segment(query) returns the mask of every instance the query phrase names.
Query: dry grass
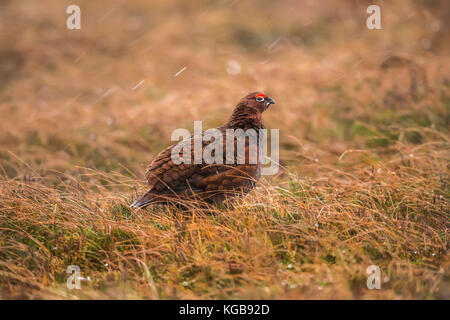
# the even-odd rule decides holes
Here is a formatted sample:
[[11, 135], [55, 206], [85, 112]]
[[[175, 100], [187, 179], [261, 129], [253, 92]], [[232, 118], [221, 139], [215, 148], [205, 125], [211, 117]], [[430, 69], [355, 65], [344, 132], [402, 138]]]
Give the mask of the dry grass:
[[[0, 5], [0, 298], [285, 298], [289, 299], [450, 298], [448, 246], [449, 208], [449, 135], [450, 93], [447, 2], [403, 1], [382, 4], [383, 30], [371, 31], [365, 28], [366, 1], [295, 1], [264, 1], [256, 8], [252, 1], [113, 1], [109, 5], [79, 0], [82, 11], [82, 31], [70, 31], [65, 28], [65, 9], [72, 1], [48, 0], [48, 4], [32, 1], [1, 1]], [[185, 211], [171, 207], [156, 207], [145, 210], [130, 210], [129, 203], [146, 188], [140, 182], [146, 164], [168, 141], [174, 128], [192, 128], [194, 120], [204, 120], [204, 127], [213, 127], [225, 121], [235, 102], [247, 92], [263, 89], [278, 101], [263, 117], [268, 128], [280, 128], [282, 170], [277, 176], [267, 177], [238, 206], [214, 208], [207, 213], [194, 207]], [[77, 264], [86, 278], [80, 290], [66, 290], [67, 266]], [[373, 263], [382, 269], [382, 290], [366, 289], [366, 268]], [[242, 66], [241, 74], [229, 75], [226, 68], [231, 59]]]

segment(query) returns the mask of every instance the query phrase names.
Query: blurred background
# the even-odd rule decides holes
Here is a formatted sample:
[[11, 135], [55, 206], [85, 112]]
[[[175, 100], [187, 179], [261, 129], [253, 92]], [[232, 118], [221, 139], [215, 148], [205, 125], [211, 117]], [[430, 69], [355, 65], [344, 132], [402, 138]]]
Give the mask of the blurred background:
[[[1, 1], [0, 6], [0, 98], [2, 118], [0, 129], [0, 160], [8, 178], [22, 174], [23, 164], [6, 151], [11, 151], [35, 169], [72, 170], [74, 164], [102, 169], [119, 169], [120, 163], [142, 176], [147, 161], [170, 142], [170, 133], [176, 128], [192, 128], [194, 120], [203, 120], [205, 129], [224, 123], [238, 100], [248, 92], [261, 90], [274, 97], [278, 104], [263, 116], [268, 128], [281, 128], [282, 163], [305, 161], [289, 151], [298, 151], [299, 142], [308, 144], [301, 151], [304, 157], [326, 159], [329, 153], [342, 154], [351, 140], [351, 148], [385, 145], [400, 134], [395, 124], [399, 121], [441, 128], [448, 127], [448, 95], [442, 107], [430, 106], [430, 93], [448, 92], [449, 2], [443, 1], [410, 0], [373, 2], [381, 6], [382, 30], [368, 30], [366, 25], [368, 1], [234, 1], [230, 0], [190, 1], [157, 0], [153, 1], [111, 1], [107, 3], [88, 1]], [[66, 7], [75, 3], [81, 7], [81, 30], [68, 30]], [[417, 134], [407, 133], [413, 139], [420, 139]]]
[[[271, 0], [151, 0], [95, 1], [61, 0], [0, 0], [0, 298], [218, 298], [353, 299], [376, 298], [401, 299], [413, 298], [440, 299], [450, 297], [448, 257], [450, 74], [449, 38], [450, 1], [416, 0], [381, 1]], [[277, 101], [262, 117], [267, 128], [280, 129], [280, 173], [263, 179], [238, 208], [219, 209], [219, 215], [204, 217], [194, 209], [187, 218], [173, 209], [131, 211], [128, 204], [145, 189], [141, 182], [147, 164], [169, 143], [174, 128], [193, 128], [193, 120], [202, 120], [204, 129], [224, 124], [241, 97], [252, 91], [263, 91]], [[69, 292], [65, 286], [67, 265], [80, 265], [84, 277], [83, 290]], [[383, 271], [383, 290], [368, 290], [366, 268], [375, 263]], [[373, 3], [381, 7], [381, 30], [368, 30], [366, 8]], [[81, 8], [81, 30], [68, 30], [66, 7], [74, 4]]]

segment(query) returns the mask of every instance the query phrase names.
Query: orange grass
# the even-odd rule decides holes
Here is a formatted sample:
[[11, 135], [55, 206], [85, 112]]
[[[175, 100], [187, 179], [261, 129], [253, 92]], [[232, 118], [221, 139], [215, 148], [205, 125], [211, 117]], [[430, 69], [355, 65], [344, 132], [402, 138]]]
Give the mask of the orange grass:
[[[108, 2], [78, 1], [82, 11], [82, 31], [72, 31], [65, 29], [65, 9], [72, 1], [27, 1], [0, 2], [0, 298], [89, 299], [180, 299], [326, 299], [446, 299], [450, 298], [448, 249], [449, 205], [449, 143], [450, 93], [447, 2], [410, 1], [382, 2], [382, 30], [367, 30], [365, 24], [367, 1], [270, 1], [262, 1], [256, 9], [253, 1], [112, 1]], [[141, 183], [146, 163], [170, 142], [171, 131], [179, 127], [192, 129], [194, 120], [203, 120], [204, 129], [224, 123], [239, 97], [256, 90], [264, 90], [278, 102], [263, 115], [267, 128], [280, 128], [281, 169], [276, 176], [264, 177], [255, 189], [240, 203], [205, 209], [191, 202], [185, 210], [169, 206], [157, 206], [135, 211], [128, 206], [146, 187]], [[78, 265], [84, 278], [79, 291], [66, 289], [67, 266]], [[366, 289], [366, 267], [375, 264], [381, 268], [381, 290]], [[233, 75], [226, 72], [231, 60], [241, 64], [241, 73]]]

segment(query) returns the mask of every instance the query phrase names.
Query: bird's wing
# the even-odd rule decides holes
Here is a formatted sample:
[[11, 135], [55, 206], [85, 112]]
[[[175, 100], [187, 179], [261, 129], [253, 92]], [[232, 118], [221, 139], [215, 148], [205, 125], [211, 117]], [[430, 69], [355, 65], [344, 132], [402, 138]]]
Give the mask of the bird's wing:
[[[186, 163], [177, 164], [172, 161], [172, 151], [176, 145], [176, 144], [169, 146], [169, 147], [158, 154], [148, 167], [145, 176], [151, 190], [158, 192], [163, 192], [172, 189], [176, 189], [179, 184], [184, 182], [187, 179], [194, 174], [197, 169], [197, 165]], [[180, 155], [184, 154], [181, 150]]]
[[[233, 164], [226, 164], [226, 140], [224, 135], [222, 148], [223, 152], [223, 164], [206, 164], [203, 160], [201, 164], [194, 164], [194, 147], [196, 136], [180, 142], [186, 146], [190, 144], [190, 155], [191, 163], [186, 163], [176, 164], [172, 159], [172, 152], [177, 144], [172, 145], [158, 154], [149, 166], [146, 173], [145, 177], [148, 182], [151, 194], [186, 194], [192, 191], [199, 193], [204, 192], [223, 191], [241, 188], [247, 189], [255, 183], [255, 177], [259, 177], [259, 166], [254, 164], [248, 164], [248, 160], [243, 164], [237, 164], [236, 152], [234, 152], [234, 160]], [[247, 140], [245, 147], [245, 157], [249, 160], [249, 144]], [[212, 141], [202, 141], [202, 155], [205, 147]], [[184, 149], [181, 149], [179, 154], [182, 158]], [[235, 145], [234, 150], [237, 150], [237, 141], [235, 138]]]

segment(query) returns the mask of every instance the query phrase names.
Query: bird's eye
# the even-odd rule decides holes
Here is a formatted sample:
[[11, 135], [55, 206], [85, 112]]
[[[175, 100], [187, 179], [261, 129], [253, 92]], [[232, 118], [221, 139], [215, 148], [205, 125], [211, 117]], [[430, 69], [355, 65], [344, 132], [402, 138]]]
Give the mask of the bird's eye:
[[263, 102], [266, 98], [266, 96], [264, 94], [260, 93], [254, 96], [254, 97], [257, 102]]

